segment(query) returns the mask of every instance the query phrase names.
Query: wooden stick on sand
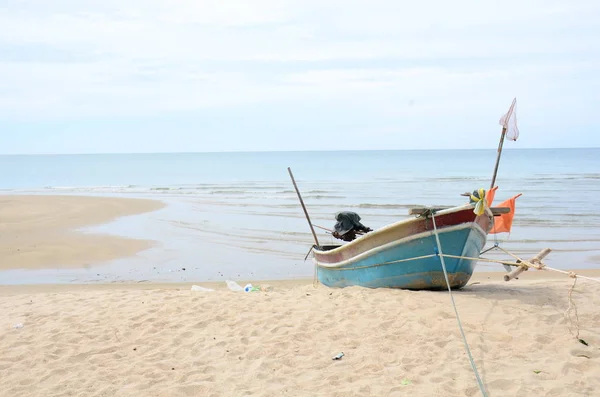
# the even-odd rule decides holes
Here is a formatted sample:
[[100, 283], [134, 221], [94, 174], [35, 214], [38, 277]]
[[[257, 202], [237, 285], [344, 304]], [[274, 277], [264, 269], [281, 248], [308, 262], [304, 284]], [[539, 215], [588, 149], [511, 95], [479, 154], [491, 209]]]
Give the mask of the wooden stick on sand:
[[518, 263], [523, 263], [519, 267], [513, 270], [504, 276], [504, 281], [509, 281], [515, 278], [530, 267], [537, 267], [531, 265], [538, 265], [539, 268], [544, 266], [541, 261], [544, 258], [551, 252], [551, 249], [546, 248], [538, 253], [538, 254], [528, 261], [518, 261]]

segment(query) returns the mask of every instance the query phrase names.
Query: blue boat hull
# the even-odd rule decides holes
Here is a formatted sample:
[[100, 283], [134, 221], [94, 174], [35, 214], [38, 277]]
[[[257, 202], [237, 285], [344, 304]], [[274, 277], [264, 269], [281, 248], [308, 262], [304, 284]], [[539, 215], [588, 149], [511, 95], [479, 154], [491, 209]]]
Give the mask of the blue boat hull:
[[[427, 289], [434, 290], [447, 288], [440, 255], [432, 256], [438, 251], [434, 233], [425, 233], [426, 235], [394, 244], [393, 242], [377, 249], [372, 254], [368, 252], [341, 265], [321, 264], [316, 260], [318, 281], [327, 286], [332, 287], [362, 286], [372, 288], [396, 288], [420, 290]], [[486, 232], [472, 223], [457, 227], [439, 231], [439, 236], [443, 254], [463, 257], [478, 258], [480, 253], [486, 242]], [[451, 288], [458, 289], [466, 285], [472, 275], [477, 261], [470, 259], [444, 257]], [[411, 258], [427, 257], [420, 259]]]

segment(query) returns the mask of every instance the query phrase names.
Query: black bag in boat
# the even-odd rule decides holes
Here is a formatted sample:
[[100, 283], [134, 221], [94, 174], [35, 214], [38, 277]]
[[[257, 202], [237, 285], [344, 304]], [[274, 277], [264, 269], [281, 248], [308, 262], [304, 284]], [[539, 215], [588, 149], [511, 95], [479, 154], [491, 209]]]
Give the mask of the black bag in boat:
[[[344, 211], [336, 213], [335, 217], [337, 222], [334, 227], [335, 231], [334, 237], [339, 238], [343, 240], [349, 241], [355, 239], [355, 231], [368, 232], [373, 230], [365, 226], [360, 222], [361, 218], [357, 213], [348, 211]], [[343, 237], [349, 234], [350, 240]]]

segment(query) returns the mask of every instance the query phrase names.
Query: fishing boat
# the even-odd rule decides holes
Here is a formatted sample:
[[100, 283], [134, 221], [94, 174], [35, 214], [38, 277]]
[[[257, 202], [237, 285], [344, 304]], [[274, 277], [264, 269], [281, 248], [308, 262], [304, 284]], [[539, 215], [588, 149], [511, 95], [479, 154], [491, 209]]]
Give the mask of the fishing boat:
[[[374, 231], [366, 231], [357, 238], [352, 234], [347, 243], [336, 245], [320, 245], [315, 231], [290, 168], [287, 168], [314, 238], [315, 243], [312, 247], [316, 276], [319, 282], [330, 287], [360, 286], [374, 288], [395, 288], [419, 290], [433, 290], [446, 288], [459, 289], [465, 286], [471, 278], [480, 255], [486, 243], [488, 234], [497, 232], [494, 217], [507, 215], [511, 219], [507, 222], [509, 231], [514, 209], [507, 207], [490, 208], [486, 190], [481, 189], [463, 195], [470, 196], [469, 203], [453, 207], [435, 208], [422, 207], [410, 210], [415, 217], [395, 222]], [[515, 98], [509, 110], [500, 120], [502, 129], [494, 171], [489, 192], [496, 190], [495, 182], [504, 139], [516, 140], [517, 136]]]
[[433, 290], [447, 288], [436, 237], [436, 232], [442, 247], [450, 288], [459, 289], [466, 285], [473, 273], [478, 257], [486, 242], [488, 233], [492, 226], [494, 213], [487, 207], [482, 215], [475, 215], [473, 204], [461, 206], [441, 210], [432, 217], [431, 212], [425, 209], [415, 217], [399, 221], [368, 233], [344, 245], [313, 246], [313, 257], [319, 282], [330, 287], [360, 286], [374, 288], [431, 289]]

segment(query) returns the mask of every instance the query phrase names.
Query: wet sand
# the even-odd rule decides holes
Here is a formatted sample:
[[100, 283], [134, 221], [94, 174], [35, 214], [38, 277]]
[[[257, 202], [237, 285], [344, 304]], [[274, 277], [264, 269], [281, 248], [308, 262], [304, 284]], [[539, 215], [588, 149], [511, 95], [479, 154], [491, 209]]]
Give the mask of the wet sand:
[[74, 196], [57, 196], [39, 195], [23, 196], [0, 196], [0, 270], [19, 269], [75, 268], [84, 267], [111, 260], [131, 256], [154, 245], [153, 241], [125, 238], [116, 236], [84, 233], [76, 232], [78, 228], [86, 227], [109, 222], [120, 217], [145, 213], [162, 208], [164, 204], [159, 201], [140, 199]]

